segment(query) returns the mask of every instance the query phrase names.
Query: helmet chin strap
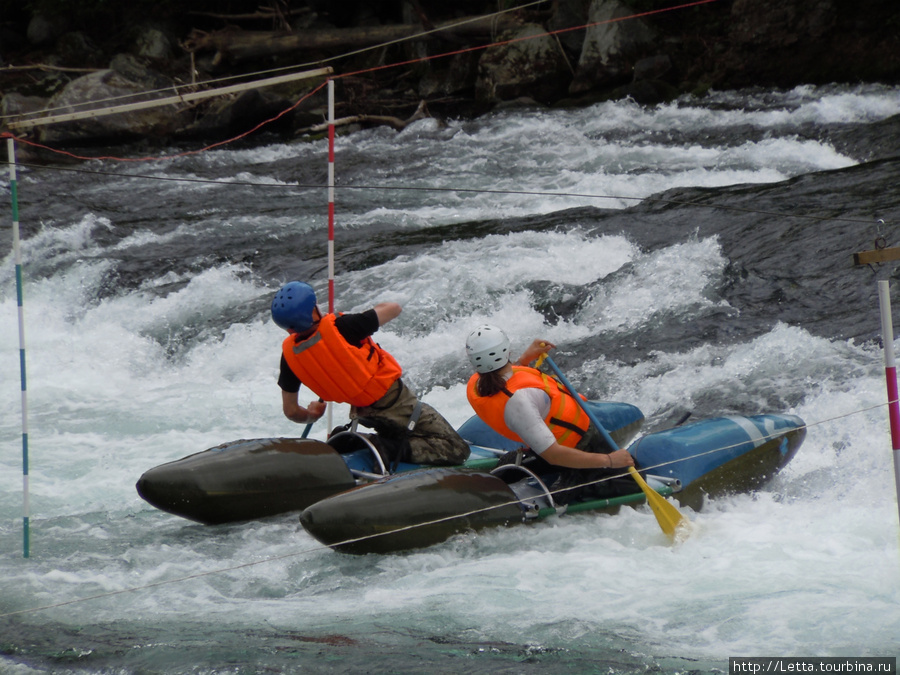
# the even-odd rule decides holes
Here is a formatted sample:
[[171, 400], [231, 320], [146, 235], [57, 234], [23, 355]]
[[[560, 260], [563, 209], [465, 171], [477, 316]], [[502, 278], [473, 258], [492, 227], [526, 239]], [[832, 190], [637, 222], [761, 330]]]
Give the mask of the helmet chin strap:
[[321, 313], [318, 309], [318, 307], [314, 307], [312, 316], [313, 320], [312, 325], [305, 331], [293, 333], [300, 339], [305, 339], [312, 335], [317, 329], [317, 327], [320, 322], [322, 317]]

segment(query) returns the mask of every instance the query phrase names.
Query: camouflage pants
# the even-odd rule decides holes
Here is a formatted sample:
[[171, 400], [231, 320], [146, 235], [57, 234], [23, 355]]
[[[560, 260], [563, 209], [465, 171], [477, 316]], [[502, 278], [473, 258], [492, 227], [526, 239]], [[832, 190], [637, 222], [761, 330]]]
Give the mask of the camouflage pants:
[[361, 424], [375, 429], [381, 439], [389, 446], [394, 446], [390, 454], [399, 456], [400, 460], [415, 463], [435, 465], [454, 465], [463, 463], [469, 456], [470, 448], [444, 417], [428, 404], [422, 403], [420, 413], [413, 430], [407, 432], [407, 426], [419, 401], [415, 394], [398, 379], [380, 400], [369, 406], [351, 409], [350, 419], [358, 418]]

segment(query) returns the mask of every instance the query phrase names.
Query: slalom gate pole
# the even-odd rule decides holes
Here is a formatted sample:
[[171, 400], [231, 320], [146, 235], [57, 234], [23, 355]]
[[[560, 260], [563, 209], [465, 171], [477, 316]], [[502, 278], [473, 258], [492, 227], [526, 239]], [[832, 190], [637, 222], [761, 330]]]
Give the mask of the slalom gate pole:
[[893, 333], [889, 281], [881, 279], [878, 283], [879, 302], [881, 315], [883, 348], [889, 409], [889, 416], [892, 444], [895, 485], [898, 501], [898, 516], [900, 516], [900, 451], [900, 409], [895, 358], [893, 346]]
[[14, 138], [8, 137], [7, 142], [13, 229], [13, 240], [17, 294], [21, 388], [22, 438], [23, 476], [23, 557], [28, 558], [30, 554], [30, 512], [27, 399], [24, 318], [22, 260], [21, 254], [19, 224], [16, 167], [16, 152]]
[[[334, 190], [335, 178], [334, 163], [335, 155], [334, 151], [335, 131], [334, 80], [329, 78], [327, 85], [328, 105], [328, 281], [329, 313], [334, 313], [335, 309], [334, 270], [334, 240], [335, 194]], [[333, 427], [333, 404], [329, 402], [327, 408], [327, 434]]]
[[334, 220], [335, 212], [334, 187], [335, 181], [334, 162], [335, 156], [334, 151], [335, 131], [334, 108], [334, 80], [329, 79], [327, 88], [328, 96], [328, 279], [329, 313], [334, 313]]

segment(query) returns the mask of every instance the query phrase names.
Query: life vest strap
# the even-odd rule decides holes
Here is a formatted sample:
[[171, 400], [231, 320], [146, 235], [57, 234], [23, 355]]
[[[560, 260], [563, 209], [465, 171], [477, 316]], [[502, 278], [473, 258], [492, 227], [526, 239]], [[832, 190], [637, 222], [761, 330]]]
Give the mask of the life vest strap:
[[573, 423], [565, 421], [555, 417], [550, 418], [550, 424], [558, 426], [567, 429], [569, 432], [577, 434], [580, 438], [584, 436], [585, 432], [579, 427]]
[[312, 336], [293, 346], [292, 351], [296, 354], [300, 354], [318, 343], [322, 338], [321, 333], [317, 332]]
[[[376, 410], [385, 410], [393, 406], [399, 399], [403, 392], [405, 385], [402, 380], [399, 378], [390, 386], [396, 388], [394, 395], [389, 402], [382, 405], [376, 405], [376, 403], [380, 403], [384, 397], [374, 402], [368, 406], [364, 406]], [[386, 397], [390, 391], [390, 387], [385, 394]]]
[[412, 413], [410, 417], [406, 427], [408, 432], [412, 432], [414, 430], [422, 411], [422, 405], [421, 401], [417, 400]]

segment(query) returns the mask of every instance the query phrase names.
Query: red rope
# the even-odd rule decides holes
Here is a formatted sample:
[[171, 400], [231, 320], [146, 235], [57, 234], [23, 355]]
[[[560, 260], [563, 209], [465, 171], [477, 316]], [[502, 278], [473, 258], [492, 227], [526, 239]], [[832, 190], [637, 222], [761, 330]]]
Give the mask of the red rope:
[[[551, 36], [601, 25], [614, 23], [712, 3], [718, 0], [696, 0], [691, 2], [668, 8], [652, 10], [618, 18], [550, 31], [536, 35], [532, 35], [466, 48], [431, 56], [427, 56], [346, 73], [334, 76], [335, 80], [423, 62], [515, 43], [540, 37]], [[273, 117], [232, 138], [217, 142], [199, 149], [166, 156], [131, 158], [108, 156], [88, 157], [53, 148], [6, 132], [0, 133], [0, 138], [11, 138], [20, 143], [78, 160], [107, 160], [127, 162], [139, 162], [169, 160], [199, 154], [221, 146], [230, 144], [246, 137], [265, 126], [279, 119], [298, 107], [302, 103], [326, 86], [326, 81], [309, 92], [292, 105]]]
[[11, 138], [21, 143], [79, 160], [109, 160], [127, 162], [138, 162], [168, 160], [199, 154], [221, 146], [235, 142], [248, 136], [263, 127], [279, 119], [298, 107], [301, 103], [312, 96], [325, 86], [327, 81], [312, 90], [302, 97], [295, 103], [273, 117], [258, 124], [252, 128], [232, 138], [217, 142], [199, 149], [166, 156], [129, 158], [110, 156], [102, 156], [88, 157], [53, 148], [27, 139], [15, 136], [8, 132], [1, 133], [0, 137]]
[[553, 36], [569, 32], [586, 29], [591, 27], [609, 24], [663, 13], [712, 3], [719, 0], [696, 0], [696, 1], [668, 8], [647, 11], [626, 16], [577, 26], [559, 29], [553, 31], [506, 40], [478, 46], [465, 48], [432, 56], [420, 57], [406, 61], [378, 66], [371, 68], [342, 74], [334, 79], [364, 74], [406, 65], [411, 65], [435, 59], [487, 49], [491, 47], [502, 46], [547, 36]]

